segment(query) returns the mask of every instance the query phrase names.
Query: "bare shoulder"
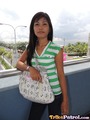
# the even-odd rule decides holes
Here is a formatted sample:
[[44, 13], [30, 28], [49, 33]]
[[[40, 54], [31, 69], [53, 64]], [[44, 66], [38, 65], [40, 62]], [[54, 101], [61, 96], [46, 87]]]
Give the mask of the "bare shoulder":
[[63, 65], [63, 49], [60, 49], [59, 53], [56, 55], [55, 60], [57, 66], [60, 65], [58, 66]]

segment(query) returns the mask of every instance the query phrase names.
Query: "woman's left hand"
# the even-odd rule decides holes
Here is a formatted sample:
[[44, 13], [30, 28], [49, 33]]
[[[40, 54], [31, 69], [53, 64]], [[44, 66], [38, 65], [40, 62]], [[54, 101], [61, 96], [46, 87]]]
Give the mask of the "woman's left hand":
[[69, 113], [69, 107], [68, 100], [64, 100], [66, 101], [62, 101], [61, 107], [61, 111], [62, 115], [68, 115]]

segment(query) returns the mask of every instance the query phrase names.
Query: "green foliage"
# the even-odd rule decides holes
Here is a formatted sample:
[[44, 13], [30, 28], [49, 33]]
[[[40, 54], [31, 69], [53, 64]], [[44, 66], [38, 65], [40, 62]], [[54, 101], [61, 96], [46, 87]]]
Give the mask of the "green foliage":
[[[18, 42], [16, 45], [17, 49], [20, 50], [24, 51], [26, 49], [26, 45], [29, 43], [26, 42]], [[0, 46], [3, 47], [11, 49], [15, 49], [15, 44], [11, 43], [8, 43], [8, 44], [4, 42], [1, 42], [0, 40]]]
[[5, 69], [11, 69], [11, 66], [10, 66], [4, 61], [5, 60], [0, 57], [0, 61], [2, 65], [3, 65]]
[[65, 52], [69, 55], [77, 55], [82, 56], [87, 54], [88, 46], [88, 44], [84, 42], [78, 42], [74, 44], [69, 43], [66, 47], [65, 45]]
[[0, 48], [0, 55], [3, 55], [5, 52], [5, 48], [1, 47]]
[[[0, 55], [4, 57], [3, 58], [6, 56], [9, 60], [10, 59], [12, 65], [12, 63], [13, 54], [10, 50], [6, 51], [8, 50], [4, 47], [0, 47]], [[11, 68], [4, 60], [4, 59], [0, 58], [1, 60], [1, 65], [2, 63], [5, 68], [6, 69], [10, 69]]]
[[12, 59], [13, 55], [12, 57], [12, 52], [8, 52], [6, 56], [7, 58]]
[[26, 45], [29, 43], [26, 42], [18, 42], [17, 45], [17, 49], [20, 50], [24, 51], [26, 49]]
[[4, 42], [0, 41], [0, 46], [5, 47], [11, 49], [13, 49], [14, 44], [12, 43], [8, 43], [8, 44], [3, 41]]

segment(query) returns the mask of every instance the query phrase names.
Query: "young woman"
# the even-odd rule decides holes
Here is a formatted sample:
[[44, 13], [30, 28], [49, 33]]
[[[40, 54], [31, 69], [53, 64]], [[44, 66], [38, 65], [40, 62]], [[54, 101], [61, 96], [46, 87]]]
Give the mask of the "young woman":
[[[25, 70], [30, 72], [30, 74], [33, 80], [42, 81], [42, 78], [39, 71], [36, 69], [35, 68], [35, 60], [34, 55], [36, 55], [36, 57], [39, 63], [39, 65], [43, 66], [47, 71], [47, 73], [51, 87], [55, 96], [55, 100], [52, 103], [48, 104], [48, 108], [49, 116], [52, 115], [61, 115], [61, 113], [66, 114], [68, 114], [68, 102], [67, 87], [65, 78], [64, 74], [63, 65], [63, 51], [59, 46], [52, 42], [53, 38], [53, 29], [52, 24], [50, 18], [48, 14], [43, 12], [37, 12], [33, 17], [31, 21], [30, 28], [29, 43], [27, 48], [19, 59], [16, 66], [17, 66], [18, 69], [25, 71]], [[41, 120], [42, 115], [47, 105], [45, 104], [41, 104], [32, 102], [32, 104], [29, 117], [28, 120]], [[50, 117], [49, 118], [50, 120]]]

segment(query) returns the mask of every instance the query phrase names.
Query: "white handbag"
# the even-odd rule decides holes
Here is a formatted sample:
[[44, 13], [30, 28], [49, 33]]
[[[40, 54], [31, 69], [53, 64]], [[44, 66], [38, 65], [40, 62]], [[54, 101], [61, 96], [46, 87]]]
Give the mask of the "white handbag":
[[47, 74], [45, 71], [45, 69], [39, 67], [41, 76], [42, 76], [42, 82], [36, 81], [37, 80], [32, 80], [32, 78], [30, 76], [30, 72], [26, 71], [22, 72], [21, 76], [20, 74], [19, 83], [19, 90], [22, 96], [27, 99], [34, 102], [45, 104], [52, 103], [54, 100], [54, 95], [50, 85], [49, 82]]

